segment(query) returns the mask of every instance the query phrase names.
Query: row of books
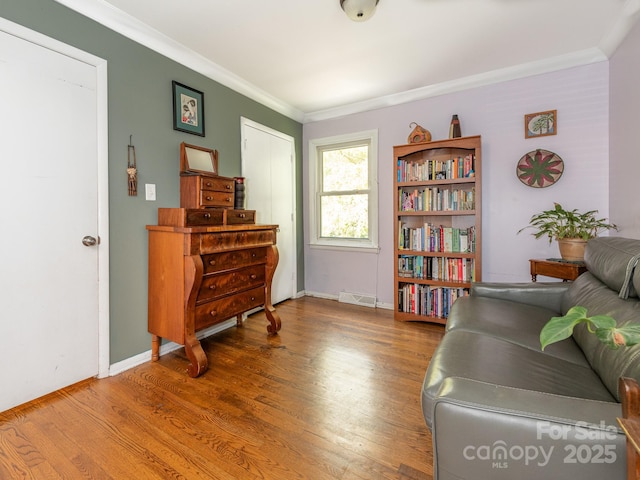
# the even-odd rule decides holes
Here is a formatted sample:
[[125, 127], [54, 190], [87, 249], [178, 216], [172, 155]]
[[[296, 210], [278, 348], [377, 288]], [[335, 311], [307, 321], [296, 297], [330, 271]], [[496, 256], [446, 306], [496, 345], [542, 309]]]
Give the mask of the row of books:
[[474, 226], [463, 228], [439, 226], [427, 222], [421, 227], [410, 227], [399, 221], [398, 234], [398, 248], [407, 250], [433, 252], [474, 253], [476, 250], [476, 231]]
[[475, 177], [475, 158], [473, 153], [463, 157], [461, 156], [445, 160], [407, 161], [399, 158], [397, 168], [397, 182], [420, 181], [466, 178]]
[[398, 290], [398, 311], [419, 315], [441, 317], [448, 317], [451, 307], [457, 298], [469, 295], [469, 290], [464, 288], [432, 287], [426, 285], [414, 284], [403, 284]]
[[475, 207], [475, 189], [465, 190], [433, 187], [435, 188], [415, 189], [407, 192], [403, 189], [399, 189], [399, 211], [442, 211], [473, 210]]
[[434, 257], [402, 255], [398, 259], [398, 273], [400, 277], [409, 278], [415, 278], [431, 280], [437, 280], [449, 282], [473, 282], [475, 278], [475, 259], [463, 258]]

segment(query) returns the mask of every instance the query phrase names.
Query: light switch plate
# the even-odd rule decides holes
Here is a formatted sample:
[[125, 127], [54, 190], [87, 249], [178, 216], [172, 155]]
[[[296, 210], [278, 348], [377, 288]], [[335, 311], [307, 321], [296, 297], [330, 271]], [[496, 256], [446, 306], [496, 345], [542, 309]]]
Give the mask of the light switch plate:
[[155, 201], [156, 199], [156, 185], [154, 184], [145, 184], [145, 192], [146, 200], [149, 201]]

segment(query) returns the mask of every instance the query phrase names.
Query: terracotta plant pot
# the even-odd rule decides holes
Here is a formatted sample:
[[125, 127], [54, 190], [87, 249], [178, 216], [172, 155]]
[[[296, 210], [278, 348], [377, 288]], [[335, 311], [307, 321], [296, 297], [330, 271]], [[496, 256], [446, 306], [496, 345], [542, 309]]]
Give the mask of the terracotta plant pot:
[[561, 258], [568, 261], [584, 261], [584, 256], [586, 241], [580, 238], [564, 238], [558, 240], [558, 244], [560, 252]]

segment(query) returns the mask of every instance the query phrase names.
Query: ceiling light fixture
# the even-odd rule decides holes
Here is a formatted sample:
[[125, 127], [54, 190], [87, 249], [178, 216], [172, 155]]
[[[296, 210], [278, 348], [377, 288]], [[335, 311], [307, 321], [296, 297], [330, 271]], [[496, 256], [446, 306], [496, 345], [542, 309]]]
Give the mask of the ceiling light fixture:
[[350, 19], [357, 22], [362, 22], [367, 20], [373, 16], [379, 0], [340, 0], [341, 7]]

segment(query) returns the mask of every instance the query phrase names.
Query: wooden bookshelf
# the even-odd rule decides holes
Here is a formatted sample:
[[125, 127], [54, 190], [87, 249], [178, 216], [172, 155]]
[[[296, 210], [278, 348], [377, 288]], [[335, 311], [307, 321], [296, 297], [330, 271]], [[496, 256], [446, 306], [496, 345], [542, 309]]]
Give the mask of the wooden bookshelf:
[[394, 268], [395, 306], [394, 319], [402, 321], [423, 321], [445, 324], [451, 304], [460, 296], [468, 295], [471, 282], [481, 281], [481, 136], [475, 136], [420, 143], [394, 146], [395, 167], [394, 186], [395, 197], [394, 218]]

